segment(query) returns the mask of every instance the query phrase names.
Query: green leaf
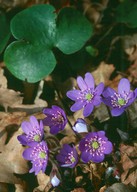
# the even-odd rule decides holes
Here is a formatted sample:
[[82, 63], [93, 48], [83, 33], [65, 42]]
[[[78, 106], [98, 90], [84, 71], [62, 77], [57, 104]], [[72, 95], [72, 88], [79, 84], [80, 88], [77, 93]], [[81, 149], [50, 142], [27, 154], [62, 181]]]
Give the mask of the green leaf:
[[46, 76], [44, 75], [51, 73], [53, 70], [55, 66], [56, 62], [55, 58], [51, 50], [46, 48], [43, 46], [35, 46], [31, 44], [27, 43], [23, 41], [17, 41], [19, 42], [14, 42], [11, 44], [10, 44], [5, 53], [5, 59], [6, 63], [12, 64], [10, 65], [8, 65], [9, 70], [12, 71], [13, 75], [16, 77], [17, 77], [22, 80], [25, 80], [29, 82], [36, 82], [40, 80]]
[[9, 23], [8, 23], [4, 12], [0, 10], [0, 52], [1, 54], [4, 49], [6, 45], [7, 44], [10, 37], [10, 34]]
[[116, 21], [118, 22], [127, 24], [129, 27], [136, 28], [137, 26], [137, 2], [132, 0], [125, 0], [117, 7], [116, 12]]
[[98, 52], [98, 50], [92, 46], [86, 46], [85, 48], [88, 53], [92, 56], [94, 57], [97, 56]]
[[64, 53], [68, 54], [73, 53], [80, 49], [90, 37], [92, 32], [91, 24], [87, 21], [85, 17], [77, 11], [71, 8], [65, 8], [57, 15], [54, 8], [50, 5], [46, 4], [47, 5], [36, 5], [26, 9], [19, 13], [12, 19], [11, 24], [11, 31], [13, 35], [17, 40], [8, 46], [5, 52], [4, 57], [5, 62], [7, 67], [13, 75], [22, 80], [25, 80], [31, 83], [37, 82], [43, 78], [51, 73], [54, 69], [56, 65], [56, 60], [54, 55], [52, 51], [54, 47], [58, 48]]
[[90, 37], [93, 32], [93, 29], [86, 18], [79, 12], [74, 9], [70, 8], [65, 8], [60, 11], [60, 12], [57, 19], [57, 38], [56, 47], [58, 47], [62, 52], [66, 54], [70, 54], [75, 52], [82, 48], [85, 43]]

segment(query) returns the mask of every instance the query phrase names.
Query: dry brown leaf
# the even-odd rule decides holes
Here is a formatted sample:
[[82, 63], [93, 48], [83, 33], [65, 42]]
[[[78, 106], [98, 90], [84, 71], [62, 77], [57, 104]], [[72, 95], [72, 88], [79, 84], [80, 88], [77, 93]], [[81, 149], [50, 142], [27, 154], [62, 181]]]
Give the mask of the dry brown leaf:
[[135, 189], [130, 186], [126, 185], [125, 185], [122, 183], [117, 183], [113, 184], [110, 188], [109, 186], [104, 192], [136, 192]]
[[40, 191], [44, 191], [45, 187], [49, 184], [50, 180], [50, 177], [47, 175], [41, 172], [37, 175], [37, 182], [38, 180], [39, 187], [37, 187], [37, 191], [39, 188]]
[[8, 107], [13, 107], [14, 105], [21, 104], [23, 99], [20, 95], [20, 94], [19, 92], [15, 92], [15, 91], [10, 89], [0, 88], [0, 105], [4, 107], [6, 112], [7, 112]]
[[112, 64], [106, 64], [105, 62], [101, 62], [98, 68], [93, 72], [92, 73], [93, 76], [95, 80], [95, 83], [98, 84], [101, 82], [102, 82], [106, 85], [109, 85], [111, 81], [110, 82], [110, 77], [112, 73], [115, 69], [114, 65]]
[[10, 112], [19, 111], [23, 111], [27, 113], [28, 114], [32, 114], [42, 112], [43, 108], [47, 107], [47, 102], [41, 99], [38, 98], [36, 99], [34, 104], [29, 104], [25, 105], [25, 104], [14, 103], [14, 105], [10, 106], [9, 109]]
[[105, 186], [104, 186], [100, 188], [99, 192], [105, 192], [105, 191], [107, 187]]
[[28, 172], [28, 167], [27, 162], [23, 159], [22, 154], [22, 153], [24, 149], [17, 139], [17, 136], [22, 133], [21, 132], [20, 128], [18, 131], [18, 127], [22, 121], [23, 118], [25, 117], [26, 113], [16, 113], [12, 114], [4, 113], [0, 112], [0, 165], [1, 169], [0, 174], [0, 182], [6, 183], [19, 184], [23, 184], [22, 180], [20, 179], [16, 176], [13, 174], [23, 174]]
[[101, 22], [103, 16], [103, 12], [106, 8], [108, 3], [108, 0], [103, 1], [96, 3], [97, 2], [92, 2], [89, 0], [84, 0], [83, 3], [84, 14], [85, 14], [92, 23], [94, 23], [94, 24], [96, 28], [100, 28], [101, 26], [100, 22]]
[[120, 148], [121, 154], [121, 162], [123, 169], [123, 173], [121, 175], [121, 179], [124, 184], [131, 184], [136, 187], [137, 187], [137, 143], [133, 143], [135, 144], [132, 146], [121, 144]]
[[90, 174], [90, 178], [92, 181], [93, 185], [95, 188], [95, 192], [98, 192], [100, 188], [99, 187], [102, 181], [102, 178], [104, 174], [106, 169], [103, 163], [99, 164], [91, 163], [90, 166], [90, 170], [91, 170]]
[[8, 185], [5, 183], [0, 183], [0, 192], [8, 192]]
[[76, 188], [72, 191], [70, 192], [84, 192], [86, 191], [82, 188]]
[[1, 67], [0, 69], [0, 88], [2, 88], [6, 89], [7, 87], [7, 80], [3, 73], [4, 73], [4, 71]]

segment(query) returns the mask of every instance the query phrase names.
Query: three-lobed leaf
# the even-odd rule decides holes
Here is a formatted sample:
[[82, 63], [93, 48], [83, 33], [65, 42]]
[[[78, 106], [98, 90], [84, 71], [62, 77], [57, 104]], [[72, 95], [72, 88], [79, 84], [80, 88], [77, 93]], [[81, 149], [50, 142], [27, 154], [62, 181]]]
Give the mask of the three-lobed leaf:
[[53, 47], [56, 47], [66, 54], [70, 54], [75, 52], [82, 48], [85, 43], [90, 37], [92, 33], [92, 26], [85, 17], [76, 10], [72, 8], [65, 8], [60, 11], [58, 15], [57, 15], [53, 6], [46, 4], [48, 5], [35, 5], [31, 7], [26, 9], [14, 16], [11, 22], [11, 31], [13, 35], [17, 40], [11, 43], [7, 48], [4, 55], [4, 59], [7, 67], [11, 72], [15, 76], [19, 79], [34, 83], [40, 80], [49, 74], [53, 71], [56, 65], [56, 60], [53, 51]]

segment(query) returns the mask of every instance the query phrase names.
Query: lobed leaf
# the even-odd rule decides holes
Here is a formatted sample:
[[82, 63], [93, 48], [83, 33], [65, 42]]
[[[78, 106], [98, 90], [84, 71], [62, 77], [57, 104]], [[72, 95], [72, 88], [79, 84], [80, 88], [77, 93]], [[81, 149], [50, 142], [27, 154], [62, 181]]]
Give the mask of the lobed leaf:
[[53, 6], [47, 4], [45, 5], [35, 5], [31, 7], [26, 9], [14, 16], [11, 22], [11, 31], [13, 35], [17, 40], [9, 45], [6, 50], [4, 55], [4, 59], [7, 67], [13, 75], [22, 80], [27, 81], [32, 83], [36, 82], [40, 80], [51, 73], [54, 69], [56, 65], [56, 60], [52, 50], [55, 46], [56, 47], [66, 54], [70, 54], [75, 52], [79, 50], [85, 43], [91, 35], [92, 29], [91, 25], [85, 17], [76, 10], [72, 8], [65, 8], [60, 11], [58, 16]]

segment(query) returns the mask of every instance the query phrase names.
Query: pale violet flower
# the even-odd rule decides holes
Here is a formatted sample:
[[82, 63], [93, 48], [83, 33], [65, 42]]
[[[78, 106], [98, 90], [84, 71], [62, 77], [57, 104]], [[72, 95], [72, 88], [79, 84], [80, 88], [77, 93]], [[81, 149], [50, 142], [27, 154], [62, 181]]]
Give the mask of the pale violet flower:
[[86, 135], [80, 142], [79, 145], [79, 149], [81, 152], [81, 159], [86, 163], [90, 161], [97, 163], [99, 163], [103, 161], [105, 157], [105, 154], [110, 154], [112, 152], [113, 148], [112, 144], [105, 135], [105, 132], [103, 131], [100, 131], [96, 132], [91, 132]]
[[122, 78], [119, 83], [118, 86], [118, 90], [117, 92], [113, 89], [109, 87], [106, 88], [103, 93], [103, 97], [102, 101], [109, 107], [111, 111], [111, 115], [114, 116], [118, 116], [122, 114], [128, 106], [132, 104], [136, 98], [137, 96], [137, 88], [133, 91], [130, 90], [130, 83], [128, 79], [124, 78]]
[[76, 90], [71, 90], [67, 92], [67, 97], [76, 102], [71, 106], [70, 110], [73, 112], [77, 111], [81, 109], [83, 109], [83, 116], [86, 117], [90, 115], [94, 108], [94, 106], [97, 106], [101, 104], [101, 95], [103, 91], [104, 87], [104, 85], [105, 84], [101, 83], [96, 87], [95, 88], [95, 84], [93, 76], [89, 72], [85, 74], [85, 77], [84, 80], [81, 76], [77, 77], [77, 83], [80, 90], [74, 89]]
[[37, 175], [40, 171], [45, 172], [47, 166], [48, 160], [48, 147], [46, 142], [44, 141], [39, 142], [41, 143], [33, 142], [28, 145], [30, 145], [29, 148], [25, 149], [23, 153], [24, 160], [25, 159], [31, 161], [32, 165], [32, 167], [29, 172], [31, 172], [29, 173], [35, 172], [35, 175]]
[[21, 127], [24, 132], [24, 134], [20, 135], [17, 137], [21, 144], [23, 145], [27, 145], [32, 142], [41, 142], [42, 139], [44, 134], [44, 130], [42, 120], [40, 120], [40, 124], [38, 121], [35, 116], [31, 116], [30, 118], [30, 122], [26, 121], [23, 121], [21, 125]]

